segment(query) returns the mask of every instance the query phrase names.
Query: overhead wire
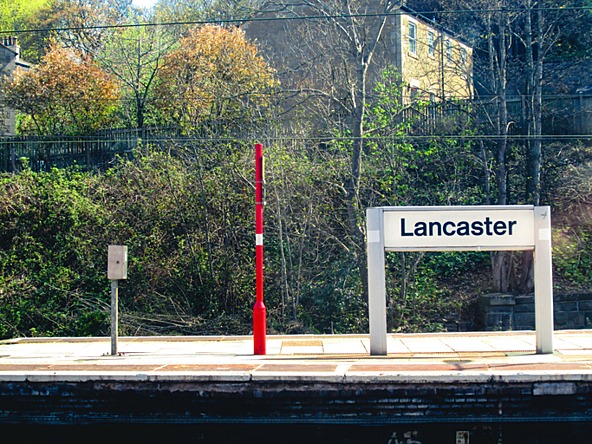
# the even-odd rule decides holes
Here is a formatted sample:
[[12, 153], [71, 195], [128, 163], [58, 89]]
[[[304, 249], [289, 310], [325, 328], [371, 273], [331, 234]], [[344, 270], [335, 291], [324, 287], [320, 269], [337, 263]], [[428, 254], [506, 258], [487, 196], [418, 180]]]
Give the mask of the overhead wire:
[[[232, 24], [250, 22], [319, 20], [330, 20], [360, 18], [371, 18], [395, 16], [405, 14], [404, 10], [398, 9], [393, 11], [353, 14], [330, 14], [295, 16], [284, 16], [276, 17], [254, 16], [230, 19], [211, 19], [161, 22], [122, 23], [85, 26], [78, 26], [56, 27], [25, 29], [0, 30], [0, 34], [18, 34], [42, 32], [58, 32], [107, 29], [168, 26], [182, 26], [216, 24]], [[494, 8], [490, 9], [463, 9], [436, 11], [412, 11], [416, 14], [426, 16], [434, 14], [443, 15], [483, 13], [524, 13], [527, 9], [517, 8]], [[574, 6], [572, 7], [544, 7], [535, 10], [544, 12], [557, 11], [565, 12], [574, 11], [592, 11], [592, 6]]]

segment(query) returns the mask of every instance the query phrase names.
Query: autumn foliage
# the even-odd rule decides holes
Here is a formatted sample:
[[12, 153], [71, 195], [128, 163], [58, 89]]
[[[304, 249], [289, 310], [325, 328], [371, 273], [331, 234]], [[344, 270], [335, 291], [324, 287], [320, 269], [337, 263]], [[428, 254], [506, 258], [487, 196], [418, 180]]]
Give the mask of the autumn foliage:
[[255, 46], [247, 41], [243, 31], [237, 28], [231, 29], [210, 25], [192, 28], [180, 41], [177, 49], [168, 54], [164, 65], [159, 74], [159, 82], [156, 95], [158, 104], [164, 120], [180, 123], [187, 132], [206, 121], [220, 121], [236, 124], [247, 122], [270, 103], [270, 92], [276, 85], [272, 71], [257, 51]]
[[18, 71], [13, 81], [4, 89], [4, 97], [7, 105], [21, 112], [26, 116], [21, 122], [20, 132], [33, 132], [37, 134], [82, 134], [92, 132], [109, 124], [118, 105], [119, 93], [117, 84], [88, 57], [76, 51], [53, 45], [38, 65], [27, 71]]

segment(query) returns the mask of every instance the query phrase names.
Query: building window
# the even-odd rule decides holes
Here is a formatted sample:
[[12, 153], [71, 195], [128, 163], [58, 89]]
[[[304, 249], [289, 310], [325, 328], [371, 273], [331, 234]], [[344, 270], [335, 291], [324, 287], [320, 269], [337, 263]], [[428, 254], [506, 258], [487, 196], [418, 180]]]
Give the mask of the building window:
[[435, 35], [433, 31], [428, 31], [428, 55], [432, 57], [436, 56], [435, 55]]
[[461, 66], [463, 69], [466, 68], [467, 60], [467, 52], [466, 48], [462, 47], [460, 51], [461, 62]]
[[452, 45], [450, 40], [446, 40], [446, 50], [447, 62], [451, 63], [452, 61]]
[[412, 54], [416, 55], [417, 53], [417, 24], [412, 22], [409, 22], [408, 30], [409, 34], [409, 45], [408, 49], [410, 54]]

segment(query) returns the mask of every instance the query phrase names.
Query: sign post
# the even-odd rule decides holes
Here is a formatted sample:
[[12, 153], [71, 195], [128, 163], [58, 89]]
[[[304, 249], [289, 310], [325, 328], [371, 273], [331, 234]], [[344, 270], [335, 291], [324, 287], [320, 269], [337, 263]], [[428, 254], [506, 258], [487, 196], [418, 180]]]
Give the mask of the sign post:
[[538, 354], [548, 354], [553, 353], [553, 293], [552, 270], [551, 227], [551, 216], [550, 207], [534, 207], [535, 236], [534, 259], [535, 311], [536, 341], [536, 349]]
[[387, 355], [385, 267], [385, 251], [473, 251], [534, 250], [536, 342], [537, 354], [553, 354], [553, 297], [552, 284], [550, 207], [518, 206], [458, 206], [454, 207], [379, 207], [367, 209], [367, 242], [370, 342], [370, 354], [375, 355]]
[[263, 148], [262, 144], [255, 144], [255, 177], [256, 193], [255, 206], [256, 270], [256, 301], [253, 310], [253, 328], [254, 350], [255, 355], [266, 355], [266, 308], [263, 301], [264, 291], [264, 277], [263, 272], [264, 268], [263, 251], [263, 220], [264, 194], [264, 165]]

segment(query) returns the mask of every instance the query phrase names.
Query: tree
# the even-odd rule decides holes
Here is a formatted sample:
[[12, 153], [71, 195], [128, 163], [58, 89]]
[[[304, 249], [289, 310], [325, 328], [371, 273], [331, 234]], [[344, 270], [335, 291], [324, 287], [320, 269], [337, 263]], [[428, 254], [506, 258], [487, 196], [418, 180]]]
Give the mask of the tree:
[[158, 21], [165, 22], [196, 21], [228, 21], [248, 17], [251, 6], [257, 0], [159, 0], [157, 4], [155, 14]]
[[84, 134], [93, 132], [110, 124], [119, 99], [118, 87], [112, 79], [91, 60], [82, 54], [53, 45], [49, 52], [43, 58], [41, 64], [28, 71], [18, 73], [13, 81], [4, 87], [5, 102], [10, 107], [26, 115], [20, 128], [21, 132], [35, 132], [42, 135], [55, 134]]
[[[481, 172], [471, 136], [473, 122], [463, 113], [446, 118], [442, 114], [433, 129], [422, 131], [421, 121], [415, 122], [413, 118], [401, 119], [401, 112], [406, 109], [401, 102], [401, 83], [394, 69], [386, 69], [374, 89], [375, 100], [371, 102], [365, 123], [366, 139], [365, 172], [361, 186], [362, 201], [369, 207], [389, 206], [468, 205], [481, 202], [483, 198]], [[463, 296], [442, 284], [439, 279], [454, 261], [444, 255], [435, 256], [424, 253], [400, 252], [386, 254], [386, 265], [389, 271], [387, 279], [388, 331], [425, 331], [443, 329], [446, 318], [450, 319], [459, 307]], [[413, 104], [418, 113], [433, 111], [435, 104], [419, 103]], [[411, 128], [415, 131], [412, 136], [407, 133]], [[459, 276], [455, 276], [455, 281], [460, 282]]]
[[[555, 51], [562, 37], [567, 35], [563, 30], [565, 21], [575, 20], [580, 12], [564, 3], [558, 5], [552, 0], [515, 0], [485, 1], [477, 4], [473, 1], [457, 0], [447, 6], [467, 13], [461, 14], [444, 14], [448, 24], [469, 39], [482, 56], [476, 59], [476, 76], [479, 92], [485, 109], [490, 110], [490, 125], [482, 128], [484, 135], [494, 136], [483, 140], [482, 147], [489, 146], [494, 166], [491, 176], [495, 179], [495, 194], [489, 195], [488, 202], [504, 205], [513, 204], [540, 204], [542, 191], [541, 172], [543, 145], [542, 133], [544, 72], [543, 68], [548, 55]], [[497, 291], [507, 291], [514, 288], [529, 292], [533, 289], [532, 270], [532, 255], [529, 251], [523, 256], [521, 276], [517, 273], [513, 254], [505, 252], [493, 252], [492, 256], [493, 284]], [[511, 113], [509, 107], [512, 98], [521, 97], [522, 113]], [[513, 137], [517, 132], [528, 137], [518, 139]], [[523, 115], [525, 119], [524, 128], [519, 127]], [[576, 2], [568, 2], [573, 6], [577, 6]]]
[[349, 230], [343, 244], [358, 268], [363, 296], [367, 295], [364, 214], [365, 206], [360, 194], [363, 171], [363, 155], [366, 148], [364, 123], [368, 112], [369, 98], [373, 85], [373, 73], [378, 73], [385, 65], [378, 54], [385, 35], [390, 14], [399, 3], [387, 0], [372, 2], [360, 0], [308, 0], [298, 3], [284, 2], [280, 0], [265, 5], [263, 13], [284, 19], [268, 26], [278, 26], [281, 34], [286, 36], [282, 45], [285, 59], [291, 59], [292, 63], [283, 68], [292, 71], [288, 74], [292, 79], [289, 92], [300, 102], [293, 106], [297, 109], [306, 107], [306, 115], [315, 120], [322, 132], [349, 138], [352, 142], [346, 147], [349, 151], [349, 171], [344, 183], [344, 212]]
[[[49, 30], [36, 33], [34, 35], [50, 35], [65, 47], [72, 48], [94, 59], [106, 72], [119, 81], [122, 99], [118, 114], [117, 126], [136, 127], [143, 127], [150, 114], [149, 109], [156, 74], [162, 63], [163, 56], [176, 39], [169, 27], [157, 26], [144, 26], [143, 24], [153, 22], [153, 11], [133, 8], [130, 0], [124, 2], [104, 0], [57, 0], [38, 12], [32, 19], [36, 24], [31, 26]], [[126, 26], [118, 27], [123, 22]]]
[[34, 33], [20, 32], [30, 29], [38, 28], [36, 19], [47, 7], [49, 0], [0, 0], [0, 30], [6, 32], [17, 31], [21, 50], [21, 58], [29, 62], [36, 62], [38, 59], [35, 41], [39, 37]]
[[152, 26], [148, 27], [140, 27], [123, 28], [113, 30], [108, 44], [95, 54], [95, 58], [106, 71], [119, 80], [121, 88], [122, 101], [119, 111], [123, 125], [127, 127], [142, 128], [147, 122], [154, 123], [154, 117], [153, 103], [154, 97], [154, 89], [159, 70], [162, 66], [166, 52], [173, 46], [174, 40], [171, 34], [167, 32], [165, 28]]
[[[493, 133], [497, 136], [492, 147], [495, 170], [494, 175], [497, 187], [497, 195], [494, 199], [498, 205], [505, 205], [509, 204], [508, 191], [508, 153], [511, 127], [513, 123], [508, 112], [508, 80], [511, 76], [511, 68], [510, 55], [514, 40], [511, 30], [515, 17], [504, 9], [505, 0], [492, 4], [486, 1], [481, 8], [485, 12], [476, 19], [473, 25], [479, 30], [479, 35], [486, 37], [483, 41], [473, 43], [482, 45], [487, 56], [479, 61], [482, 86], [481, 91], [485, 91], [493, 104], [492, 111], [489, 117]], [[510, 271], [514, 267], [507, 252], [491, 252], [493, 287], [499, 291], [508, 291], [511, 275]], [[486, 199], [488, 204], [492, 198], [489, 194]]]
[[111, 32], [110, 27], [125, 22], [133, 0], [55, 0], [51, 5], [50, 10], [47, 15], [47, 22], [50, 26], [61, 30], [52, 36], [65, 46], [86, 54], [94, 55], [103, 47], [108, 44]]
[[244, 127], [252, 124], [255, 119], [260, 118], [270, 104], [271, 93], [276, 84], [272, 70], [258, 54], [255, 46], [245, 40], [244, 33], [238, 29], [227, 29], [210, 25], [192, 28], [180, 41], [178, 48], [167, 55], [159, 74], [156, 90], [156, 102], [161, 113], [162, 123], [177, 124], [185, 131], [191, 133], [208, 123], [224, 131], [231, 125], [235, 127]]
[[47, 0], [0, 0], [0, 29], [4, 31], [19, 30], [19, 25], [23, 19], [29, 16], [49, 2]]

